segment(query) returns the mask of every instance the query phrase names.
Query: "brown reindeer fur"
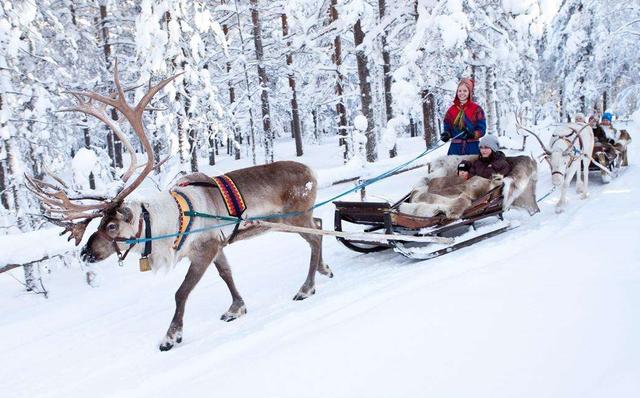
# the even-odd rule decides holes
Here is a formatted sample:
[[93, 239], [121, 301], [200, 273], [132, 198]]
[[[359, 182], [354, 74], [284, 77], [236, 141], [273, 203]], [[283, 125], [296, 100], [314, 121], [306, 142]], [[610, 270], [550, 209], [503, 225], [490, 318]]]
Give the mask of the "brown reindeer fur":
[[620, 166], [628, 166], [628, 162], [627, 149], [628, 145], [631, 141], [631, 137], [627, 130], [620, 130], [619, 134], [614, 145], [616, 150], [620, 152], [621, 161]]
[[[316, 199], [317, 182], [311, 169], [300, 163], [289, 161], [282, 161], [266, 165], [250, 167], [228, 173], [242, 194], [247, 208], [242, 218], [277, 214], [294, 213], [291, 217], [273, 217], [268, 221], [310, 228], [319, 228], [310, 211]], [[189, 294], [201, 278], [212, 261], [221, 277], [228, 287], [232, 298], [231, 307], [222, 315], [221, 320], [230, 321], [246, 313], [245, 304], [234, 284], [230, 268], [222, 249], [229, 243], [235, 224], [223, 227], [189, 235], [181, 248], [177, 251], [172, 248], [172, 239], [155, 240], [149, 259], [153, 270], [174, 265], [183, 258], [189, 258], [191, 264], [183, 282], [175, 294], [176, 309], [167, 333], [159, 348], [164, 351], [171, 348], [182, 340], [183, 317], [185, 305]], [[98, 231], [91, 236], [82, 251], [83, 258], [90, 262], [101, 261], [115, 252], [113, 244], [107, 237], [130, 237], [136, 234], [142, 203], [148, 209], [151, 218], [152, 236], [175, 233], [178, 229], [178, 208], [168, 192], [162, 192], [143, 200], [125, 202], [112, 212], [104, 216]], [[196, 173], [183, 177], [172, 189], [184, 193], [192, 202], [193, 210], [205, 213], [228, 216], [220, 191], [214, 188], [190, 185], [180, 186], [184, 182], [211, 182], [211, 178], [203, 173]], [[322, 259], [322, 239], [320, 235], [299, 233], [311, 247], [311, 255], [306, 280], [293, 299], [301, 300], [315, 294], [315, 274], [318, 272], [331, 277], [332, 272]], [[254, 224], [242, 223], [234, 241], [249, 238], [269, 230]], [[207, 228], [225, 221], [195, 216], [191, 230]], [[132, 251], [142, 252], [145, 244], [136, 244]], [[119, 243], [119, 250], [124, 251], [127, 245]], [[117, 226], [113, 231], [109, 227]]]

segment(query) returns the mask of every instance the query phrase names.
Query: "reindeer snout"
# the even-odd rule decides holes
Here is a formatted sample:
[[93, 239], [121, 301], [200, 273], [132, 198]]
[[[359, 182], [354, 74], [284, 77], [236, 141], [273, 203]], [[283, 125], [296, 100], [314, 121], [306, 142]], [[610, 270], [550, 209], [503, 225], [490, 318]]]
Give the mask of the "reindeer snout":
[[96, 259], [94, 255], [89, 250], [87, 245], [85, 245], [82, 249], [80, 253], [81, 260], [85, 262], [92, 263], [96, 262]]

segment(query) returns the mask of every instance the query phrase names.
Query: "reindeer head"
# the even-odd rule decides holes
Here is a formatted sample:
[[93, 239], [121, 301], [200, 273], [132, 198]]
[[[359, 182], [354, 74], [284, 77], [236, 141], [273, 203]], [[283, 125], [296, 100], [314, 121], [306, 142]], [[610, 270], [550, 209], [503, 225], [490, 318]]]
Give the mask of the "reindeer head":
[[[552, 137], [549, 147], [546, 146], [538, 135], [531, 130], [522, 126], [521, 121], [521, 115], [516, 115], [517, 128], [524, 130], [535, 137], [544, 151], [541, 158], [547, 161], [551, 169], [552, 179], [553, 186], [560, 186], [563, 182], [567, 169], [573, 160], [575, 160], [574, 147], [575, 141], [579, 139], [581, 131], [589, 125], [585, 124], [579, 131], [568, 125], [567, 126], [572, 132], [568, 134], [559, 134], [557, 131]], [[572, 141], [568, 138], [573, 136]]]
[[[65, 228], [61, 235], [70, 232], [68, 240], [75, 239], [75, 245], [79, 245], [89, 222], [95, 218], [103, 218], [96, 232], [92, 234], [81, 252], [82, 258], [90, 263], [103, 260], [116, 252], [121, 260], [133, 245], [126, 243], [128, 239], [139, 237], [142, 225], [139, 209], [130, 209], [123, 200], [139, 186], [146, 177], [157, 165], [154, 165], [154, 153], [151, 145], [144, 132], [143, 113], [146, 107], [156, 93], [180, 74], [164, 80], [149, 89], [137, 105], [133, 106], [126, 102], [125, 91], [121, 86], [116, 62], [114, 70], [115, 95], [105, 96], [92, 92], [69, 92], [77, 101], [77, 106], [62, 111], [78, 111], [94, 116], [106, 124], [123, 143], [130, 155], [131, 164], [122, 177], [124, 186], [115, 197], [109, 198], [87, 195], [70, 196], [68, 187], [60, 178], [53, 177], [62, 187], [27, 177], [27, 186], [42, 203], [45, 211], [45, 217], [55, 224]], [[136, 154], [131, 144], [118, 127], [119, 122], [127, 120], [133, 131], [140, 140], [147, 156], [147, 162], [142, 170], [132, 182], [128, 183], [136, 168]], [[107, 115], [107, 106], [115, 109], [120, 116], [116, 122]]]

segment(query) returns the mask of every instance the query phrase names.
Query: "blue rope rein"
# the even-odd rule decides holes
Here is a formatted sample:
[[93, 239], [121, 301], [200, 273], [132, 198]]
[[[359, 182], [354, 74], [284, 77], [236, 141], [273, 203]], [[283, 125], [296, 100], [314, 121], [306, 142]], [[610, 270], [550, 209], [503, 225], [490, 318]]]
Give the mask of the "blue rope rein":
[[[244, 221], [256, 221], [280, 218], [288, 218], [298, 216], [310, 212], [335, 200], [379, 181], [389, 177], [398, 171], [421, 158], [447, 144], [443, 143], [431, 149], [427, 149], [417, 156], [391, 169], [372, 178], [363, 181], [352, 188], [337, 195], [331, 198], [315, 204], [308, 210], [249, 217], [245, 219], [235, 217], [220, 215], [216, 215], [194, 211], [189, 211], [182, 213], [186, 216], [208, 218], [219, 220], [228, 221], [206, 227], [195, 229], [182, 233], [176, 232], [176, 233], [160, 235], [149, 238], [126, 239], [124, 243], [132, 245], [134, 244], [163, 239], [174, 238], [178, 236], [187, 235], [209, 231], [240, 223]], [[461, 133], [452, 138], [456, 138], [464, 133]]]
[[552, 189], [536, 201], [539, 203], [540, 202], [549, 196], [555, 191], [556, 187], [554, 186]]

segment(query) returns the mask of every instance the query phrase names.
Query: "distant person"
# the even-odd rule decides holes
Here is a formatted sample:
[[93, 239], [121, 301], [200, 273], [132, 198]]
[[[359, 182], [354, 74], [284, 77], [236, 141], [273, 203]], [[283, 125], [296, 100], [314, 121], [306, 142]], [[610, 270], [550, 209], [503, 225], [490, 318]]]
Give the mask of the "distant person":
[[577, 113], [574, 118], [574, 122], [579, 123], [586, 123], [585, 116], [583, 113]]
[[606, 111], [602, 116], [600, 123], [596, 125], [593, 129], [595, 139], [602, 144], [606, 144], [613, 145], [615, 142], [615, 131], [611, 126], [612, 114]]
[[473, 79], [463, 78], [458, 85], [453, 105], [447, 111], [444, 118], [444, 131], [441, 136], [443, 143], [452, 140], [447, 155], [472, 155], [480, 153], [478, 142], [480, 138], [484, 136], [486, 131], [486, 123], [484, 111], [479, 105], [472, 101], [474, 85]]

